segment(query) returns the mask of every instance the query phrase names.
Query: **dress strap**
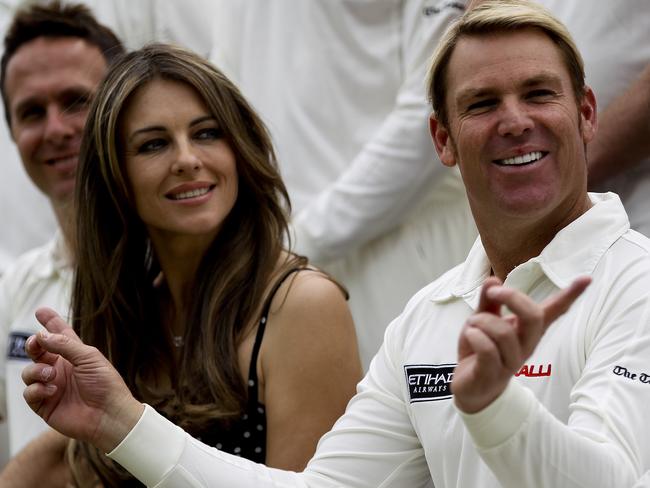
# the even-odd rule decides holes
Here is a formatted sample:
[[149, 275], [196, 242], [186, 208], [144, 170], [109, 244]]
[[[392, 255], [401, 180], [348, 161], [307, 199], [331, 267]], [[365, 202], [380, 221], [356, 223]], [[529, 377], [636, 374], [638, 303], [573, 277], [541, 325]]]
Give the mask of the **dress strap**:
[[290, 275], [296, 272], [311, 268], [297, 267], [286, 271], [275, 283], [264, 304], [253, 347], [249, 369], [248, 386], [248, 393], [249, 403], [258, 404], [258, 393], [257, 360], [258, 356], [264, 334], [270, 308], [272, 300], [280, 287]]

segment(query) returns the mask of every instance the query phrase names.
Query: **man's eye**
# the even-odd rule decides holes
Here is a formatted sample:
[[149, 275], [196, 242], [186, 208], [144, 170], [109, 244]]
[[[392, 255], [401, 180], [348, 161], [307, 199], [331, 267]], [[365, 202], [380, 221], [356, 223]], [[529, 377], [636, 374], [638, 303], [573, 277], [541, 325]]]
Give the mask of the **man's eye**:
[[86, 110], [90, 104], [91, 98], [91, 94], [81, 93], [69, 93], [61, 98], [60, 103], [61, 109], [65, 113], [75, 113]]
[[90, 102], [90, 96], [81, 96], [73, 99], [67, 102], [65, 108], [68, 110], [81, 110], [87, 108]]
[[138, 146], [137, 153], [148, 153], [160, 150], [166, 147], [167, 143], [163, 138], [158, 138], [149, 140]]
[[45, 115], [45, 108], [38, 106], [30, 106], [26, 107], [19, 111], [17, 118], [22, 121], [35, 120]]
[[215, 140], [219, 139], [223, 137], [223, 130], [216, 128], [205, 128], [201, 129], [195, 133], [195, 138], [201, 140]]
[[532, 99], [545, 99], [554, 96], [554, 92], [550, 90], [546, 89], [535, 89], [537, 90], [533, 90], [527, 94], [527, 98]]
[[468, 111], [478, 111], [492, 107], [497, 103], [495, 99], [485, 99], [473, 103], [468, 106]]

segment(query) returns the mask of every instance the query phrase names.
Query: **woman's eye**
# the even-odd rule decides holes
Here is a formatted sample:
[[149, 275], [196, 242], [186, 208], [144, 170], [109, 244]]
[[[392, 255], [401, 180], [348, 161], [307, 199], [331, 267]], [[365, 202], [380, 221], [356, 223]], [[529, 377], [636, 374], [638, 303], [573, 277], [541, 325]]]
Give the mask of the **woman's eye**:
[[165, 147], [167, 143], [164, 139], [158, 138], [156, 139], [149, 140], [141, 144], [138, 148], [138, 153], [148, 153], [156, 151], [161, 149]]
[[216, 128], [206, 128], [200, 130], [196, 132], [195, 137], [200, 140], [215, 140], [219, 139], [223, 137], [223, 133], [220, 129]]

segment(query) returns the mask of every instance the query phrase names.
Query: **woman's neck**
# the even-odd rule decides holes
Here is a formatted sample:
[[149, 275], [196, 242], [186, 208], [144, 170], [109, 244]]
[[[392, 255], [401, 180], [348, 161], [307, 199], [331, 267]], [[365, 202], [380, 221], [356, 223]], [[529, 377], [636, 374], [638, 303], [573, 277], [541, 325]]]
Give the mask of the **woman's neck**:
[[199, 236], [164, 237], [151, 235], [151, 240], [158, 261], [160, 265], [164, 281], [168, 290], [172, 315], [170, 324], [173, 335], [182, 335], [184, 328], [180, 328], [177, 319], [184, 316], [187, 308], [199, 266], [212, 240], [203, 239]]

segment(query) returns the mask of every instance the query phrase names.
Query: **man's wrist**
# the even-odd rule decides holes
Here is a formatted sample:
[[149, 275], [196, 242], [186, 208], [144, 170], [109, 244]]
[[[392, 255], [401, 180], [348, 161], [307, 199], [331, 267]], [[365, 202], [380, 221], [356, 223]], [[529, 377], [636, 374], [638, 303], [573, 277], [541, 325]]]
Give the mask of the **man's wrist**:
[[112, 413], [107, 413], [97, 431], [99, 435], [94, 443], [102, 452], [110, 452], [122, 442], [138, 422], [144, 411], [144, 404], [139, 402], [129, 395], [121, 405]]
[[520, 385], [516, 380], [511, 380], [506, 388], [498, 398], [481, 411], [471, 414], [460, 411], [459, 415], [479, 450], [488, 449], [501, 444], [506, 441], [519, 430], [522, 424], [530, 414], [535, 402], [534, 396], [531, 391]]
[[[145, 486], [156, 486], [178, 463], [184, 450], [188, 435], [180, 428], [161, 415], [148, 405], [143, 405], [144, 411], [136, 424], [127, 435], [107, 456], [118, 463], [142, 482]], [[164, 449], [159, 448], [164, 445]]]

